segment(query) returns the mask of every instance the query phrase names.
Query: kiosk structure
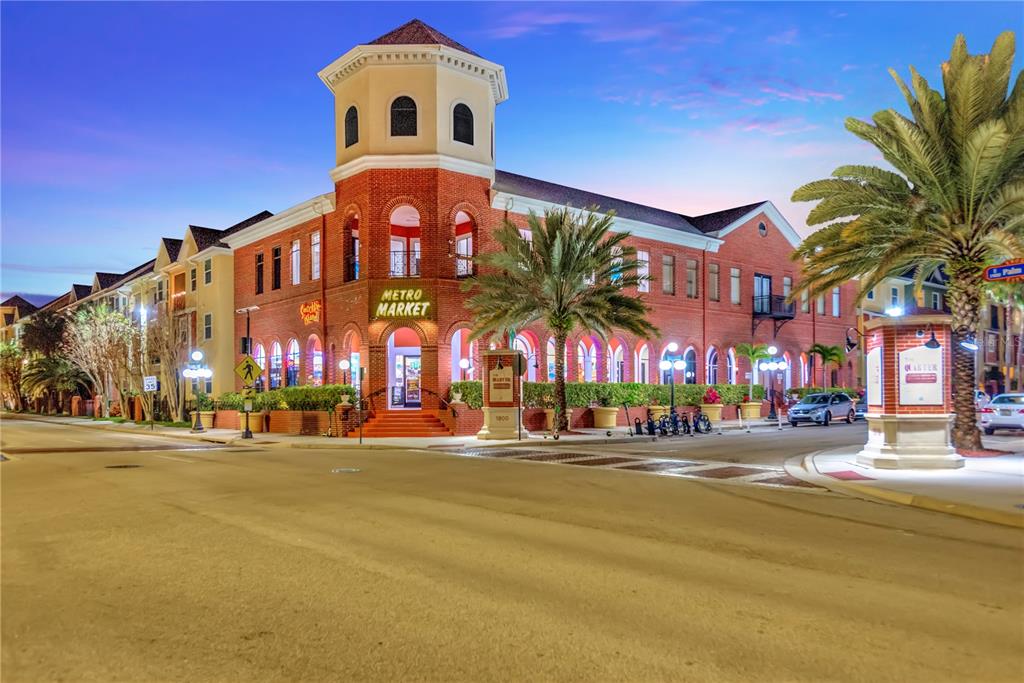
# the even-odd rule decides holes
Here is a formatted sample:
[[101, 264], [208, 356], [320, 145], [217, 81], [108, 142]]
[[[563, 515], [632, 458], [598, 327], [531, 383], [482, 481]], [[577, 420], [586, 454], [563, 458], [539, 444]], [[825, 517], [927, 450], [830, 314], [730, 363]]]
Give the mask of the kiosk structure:
[[528, 436], [521, 424], [521, 398], [522, 380], [520, 372], [524, 365], [524, 359], [519, 351], [507, 349], [486, 350], [482, 355], [484, 364], [483, 411], [483, 425], [476, 438], [486, 440], [509, 439]]
[[867, 321], [864, 326], [864, 347], [866, 355], [867, 420], [869, 429], [868, 441], [857, 457], [858, 463], [875, 468], [892, 469], [951, 469], [963, 467], [964, 459], [956, 453], [951, 443], [952, 406], [951, 391], [953, 345], [949, 315], [912, 315], [893, 318], [878, 318]]

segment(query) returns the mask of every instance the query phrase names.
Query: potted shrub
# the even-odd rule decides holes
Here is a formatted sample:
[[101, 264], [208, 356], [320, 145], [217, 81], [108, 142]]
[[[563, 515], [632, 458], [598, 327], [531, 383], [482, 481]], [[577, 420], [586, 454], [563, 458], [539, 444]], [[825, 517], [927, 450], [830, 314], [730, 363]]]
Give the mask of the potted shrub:
[[722, 417], [722, 398], [713, 386], [709, 386], [704, 393], [701, 404], [701, 411], [708, 417], [711, 422], [716, 423], [721, 421]]
[[213, 428], [215, 415], [215, 405], [213, 399], [207, 394], [203, 392], [196, 392], [195, 399], [196, 409], [199, 413], [204, 428]]
[[598, 392], [595, 401], [596, 405], [591, 408], [593, 412], [594, 420], [594, 427], [600, 429], [611, 429], [616, 427], [619, 407], [613, 404], [610, 387], [602, 386]]

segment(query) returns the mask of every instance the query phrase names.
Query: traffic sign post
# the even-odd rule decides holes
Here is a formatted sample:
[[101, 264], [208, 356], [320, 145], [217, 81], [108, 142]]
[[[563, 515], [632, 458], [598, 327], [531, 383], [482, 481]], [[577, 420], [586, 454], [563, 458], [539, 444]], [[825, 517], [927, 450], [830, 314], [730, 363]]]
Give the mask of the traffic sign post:
[[1024, 280], [1024, 259], [1018, 259], [1016, 260], [1008, 261], [998, 265], [987, 267], [985, 273], [985, 280], [992, 282], [1003, 282], [1020, 281]]
[[156, 398], [156, 394], [159, 390], [159, 382], [156, 376], [144, 376], [143, 387], [143, 392], [151, 392], [153, 395], [150, 406], [151, 424], [151, 431], [154, 431], [154, 411]]
[[245, 428], [241, 438], [246, 439], [251, 439], [253, 438], [249, 420], [252, 409], [252, 399], [255, 395], [255, 389], [253, 385], [258, 377], [262, 375], [262, 368], [250, 355], [245, 355], [239, 364], [235, 367], [235, 374], [242, 379], [244, 386], [242, 393], [245, 400], [243, 407], [245, 415]]

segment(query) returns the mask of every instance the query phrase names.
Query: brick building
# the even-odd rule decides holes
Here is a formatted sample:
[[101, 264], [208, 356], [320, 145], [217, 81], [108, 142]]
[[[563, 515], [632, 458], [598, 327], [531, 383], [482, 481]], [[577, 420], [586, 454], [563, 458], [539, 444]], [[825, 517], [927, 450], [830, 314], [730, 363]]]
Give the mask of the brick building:
[[[462, 279], [473, 271], [469, 256], [497, 248], [491, 234], [505, 217], [525, 228], [527, 212], [565, 205], [615, 211], [614, 230], [628, 231], [653, 280], [641, 295], [651, 303], [659, 339], [639, 339], [621, 333], [605, 340], [586, 333], [571, 339], [566, 350], [567, 374], [572, 380], [662, 382], [657, 363], [665, 356], [686, 361], [675, 381], [696, 383], [765, 381], [733, 351], [740, 342], [774, 343], [792, 369], [771, 379], [778, 387], [860, 382], [852, 361], [837, 369], [812, 371], [805, 352], [814, 342], [840, 346], [856, 317], [854, 284], [818, 298], [787, 305], [782, 301], [799, 277], [799, 265], [789, 258], [800, 237], [769, 200], [698, 216], [687, 216], [495, 169], [495, 108], [508, 97], [504, 69], [422, 23], [415, 20], [340, 57], [318, 74], [335, 97], [336, 159], [333, 190], [220, 238], [234, 255], [234, 309], [259, 308], [251, 313], [253, 354], [264, 369], [261, 386], [358, 381], [358, 373], [337, 368], [341, 358], [364, 371], [362, 393], [379, 397], [392, 407], [435, 407], [452, 380], [477, 376], [480, 353], [466, 340], [472, 323], [463, 305]], [[514, 343], [531, 358], [528, 380], [553, 379], [554, 344], [545, 330], [535, 327], [519, 331]], [[245, 336], [245, 314], [235, 315], [235, 340]]]

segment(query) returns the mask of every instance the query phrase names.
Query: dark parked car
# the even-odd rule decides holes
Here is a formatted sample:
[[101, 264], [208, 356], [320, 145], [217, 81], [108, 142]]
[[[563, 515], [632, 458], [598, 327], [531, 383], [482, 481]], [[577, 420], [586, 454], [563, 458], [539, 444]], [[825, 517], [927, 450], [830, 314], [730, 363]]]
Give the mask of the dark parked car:
[[789, 423], [795, 428], [799, 423], [806, 422], [828, 426], [830, 422], [836, 419], [844, 419], [848, 423], [854, 422], [856, 415], [853, 403], [850, 397], [843, 393], [819, 393], [807, 395], [789, 410]]

